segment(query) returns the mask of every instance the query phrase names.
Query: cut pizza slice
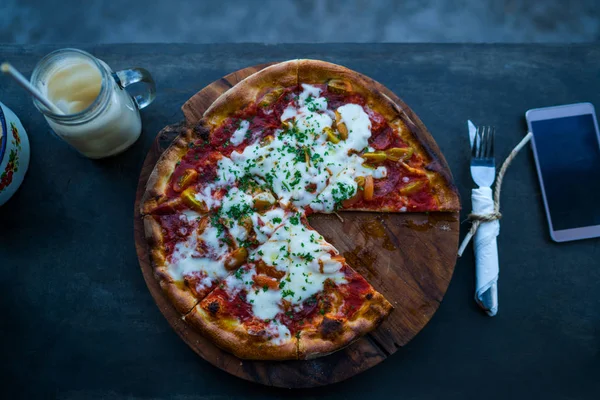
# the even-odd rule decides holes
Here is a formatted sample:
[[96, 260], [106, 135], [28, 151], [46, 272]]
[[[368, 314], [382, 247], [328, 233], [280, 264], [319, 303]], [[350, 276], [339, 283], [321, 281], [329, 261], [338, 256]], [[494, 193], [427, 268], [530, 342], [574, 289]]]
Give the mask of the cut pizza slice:
[[282, 321], [284, 312], [280, 305], [283, 298], [283, 287], [289, 266], [288, 250], [290, 233], [285, 222], [273, 234], [267, 241], [252, 252], [248, 259], [248, 263], [227, 278], [183, 318], [199, 331], [212, 339], [217, 345], [243, 359], [276, 359], [280, 360], [297, 358], [297, 337]]
[[[298, 83], [312, 94], [312, 103], [328, 104], [323, 112], [333, 116], [331, 126], [325, 128], [328, 140], [343, 154], [355, 153], [362, 161], [361, 166], [370, 169], [372, 173], [365, 173], [358, 168], [350, 174], [344, 173], [340, 176], [333, 174], [332, 179], [343, 186], [337, 196], [322, 196], [325, 202], [342, 200], [338, 207], [348, 210], [413, 212], [432, 211], [456, 211], [460, 209], [458, 193], [444, 159], [439, 159], [430, 147], [434, 144], [428, 136], [421, 135], [407, 115], [377, 87], [375, 82], [354, 71], [338, 65], [316, 60], [299, 60], [298, 73]], [[351, 176], [356, 182], [351, 182]]]
[[308, 227], [301, 213], [292, 216], [274, 232], [270, 239], [251, 253], [247, 264], [226, 279], [185, 317], [190, 324], [213, 339], [219, 346], [244, 359], [275, 359], [312, 358], [335, 351], [349, 344], [378, 325], [393, 307], [359, 275], [351, 269], [333, 246], [328, 243], [315, 231]]
[[283, 323], [294, 332], [299, 332], [298, 356], [301, 360], [319, 357], [341, 349], [377, 327], [392, 310], [392, 305], [362, 277], [351, 268], [337, 250], [305, 222], [290, 226], [290, 251], [291, 263], [285, 286], [288, 296], [285, 304], [287, 311], [283, 317]]
[[233, 151], [243, 152], [246, 146], [262, 141], [268, 137], [273, 137], [275, 131], [281, 128], [281, 117], [288, 105], [298, 97], [297, 76], [297, 62], [293, 60], [268, 67], [238, 83], [233, 90], [228, 91], [218, 98], [205, 113], [203, 121], [193, 126], [181, 128], [182, 132], [161, 156], [149, 178], [140, 207], [141, 214], [167, 214], [187, 209], [204, 213], [215, 206], [214, 201], [222, 195], [223, 186], [245, 177], [231, 175], [227, 163], [218, 162], [223, 158], [227, 158]]

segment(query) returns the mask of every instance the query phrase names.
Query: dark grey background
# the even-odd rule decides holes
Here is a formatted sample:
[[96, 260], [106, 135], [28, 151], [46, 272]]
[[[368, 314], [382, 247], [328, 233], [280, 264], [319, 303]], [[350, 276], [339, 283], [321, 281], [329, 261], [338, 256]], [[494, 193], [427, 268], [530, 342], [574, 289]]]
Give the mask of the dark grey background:
[[360, 0], [268, 0], [264, 1], [238, 0], [209, 1], [205, 0], [139, 0], [117, 1], [93, 0], [1, 0], [0, 5], [0, 43], [93, 43], [172, 42], [208, 43], [226, 42], [303, 43], [316, 42], [587, 42], [600, 39], [600, 7], [597, 0]]
[[[564, 103], [588, 101], [600, 106], [600, 45], [363, 45], [104, 45], [82, 46], [117, 69], [133, 65], [146, 66], [155, 76], [159, 91], [155, 103], [142, 112], [144, 128], [141, 139], [123, 155], [99, 161], [85, 159], [52, 136], [42, 116], [36, 112], [29, 98], [12, 82], [0, 76], [1, 100], [20, 117], [31, 139], [32, 160], [22, 188], [0, 210], [0, 395], [4, 398], [30, 398], [93, 399], [119, 397], [138, 399], [205, 399], [303, 397], [315, 398], [494, 399], [521, 398], [599, 399], [600, 391], [600, 239], [558, 244], [550, 242], [531, 152], [527, 147], [506, 174], [502, 197], [502, 228], [498, 242], [500, 258], [499, 314], [492, 319], [480, 312], [473, 301], [474, 261], [470, 247], [457, 264], [455, 274], [438, 312], [417, 337], [382, 364], [343, 383], [312, 390], [289, 391], [250, 384], [214, 368], [191, 351], [169, 326], [150, 296], [140, 272], [134, 248], [132, 216], [136, 185], [142, 162], [158, 130], [183, 118], [179, 106], [200, 88], [230, 72], [257, 63], [301, 57], [329, 60], [348, 66], [383, 83], [406, 101], [426, 124], [448, 159], [463, 199], [462, 220], [471, 206], [466, 119], [497, 127], [496, 155], [502, 160], [526, 132], [524, 117], [526, 109]], [[4, 46], [0, 53], [29, 75], [37, 59], [59, 46]], [[463, 222], [461, 236], [469, 226]]]

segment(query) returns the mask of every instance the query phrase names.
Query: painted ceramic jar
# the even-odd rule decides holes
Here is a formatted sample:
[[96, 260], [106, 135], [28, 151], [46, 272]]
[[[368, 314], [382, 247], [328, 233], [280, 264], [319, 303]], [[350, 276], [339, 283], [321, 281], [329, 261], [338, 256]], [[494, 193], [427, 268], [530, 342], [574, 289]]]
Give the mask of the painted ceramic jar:
[[6, 203], [13, 194], [17, 191], [23, 180], [29, 164], [30, 152], [28, 137], [21, 123], [17, 117], [10, 109], [0, 102], [0, 205]]

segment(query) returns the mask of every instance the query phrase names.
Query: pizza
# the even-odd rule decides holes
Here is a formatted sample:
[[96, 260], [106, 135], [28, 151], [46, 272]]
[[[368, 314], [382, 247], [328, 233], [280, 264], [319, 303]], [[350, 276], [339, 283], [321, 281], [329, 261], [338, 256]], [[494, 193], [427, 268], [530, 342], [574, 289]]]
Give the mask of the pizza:
[[339, 350], [376, 328], [394, 307], [353, 268], [334, 246], [308, 224], [310, 214], [344, 211], [415, 212], [458, 211], [461, 205], [451, 175], [427, 144], [411, 130], [403, 112], [367, 78], [342, 66], [315, 60], [293, 60], [272, 65], [246, 78], [218, 98], [204, 113], [200, 123], [185, 127], [157, 163], [151, 175], [140, 206], [154, 272], [158, 282], [183, 319], [222, 348], [243, 359], [276, 360], [315, 358]]

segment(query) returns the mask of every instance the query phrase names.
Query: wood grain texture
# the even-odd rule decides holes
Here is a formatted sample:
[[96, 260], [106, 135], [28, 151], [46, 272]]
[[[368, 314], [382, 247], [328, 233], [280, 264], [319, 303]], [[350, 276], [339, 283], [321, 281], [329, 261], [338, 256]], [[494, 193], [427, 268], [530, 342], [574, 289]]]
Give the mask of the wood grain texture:
[[[334, 215], [317, 214], [309, 218], [311, 225], [317, 230], [345, 256], [349, 263], [392, 303], [395, 309], [378, 329], [336, 353], [315, 360], [278, 362], [241, 360], [217, 347], [210, 341], [189, 327], [164, 295], [153, 274], [144, 237], [144, 229], [138, 210], [138, 205], [145, 189], [146, 182], [158, 158], [178, 133], [181, 123], [164, 128], [158, 135], [144, 162], [137, 187], [134, 221], [136, 249], [144, 279], [160, 310], [176, 332], [197, 354], [215, 366], [243, 379], [271, 386], [294, 388], [322, 386], [349, 378], [381, 362], [413, 338], [429, 321], [438, 307], [448, 287], [455, 265], [459, 230], [458, 213], [396, 214], [341, 212], [341, 219]], [[206, 108], [220, 95], [241, 80], [270, 64], [262, 64], [235, 72], [209, 85], [192, 97], [181, 107], [188, 123], [198, 122]], [[447, 170], [447, 164], [436, 143], [420, 120], [404, 102], [383, 86], [375, 82], [379, 89], [397, 104], [404, 120], [421, 140], [437, 155]]]

